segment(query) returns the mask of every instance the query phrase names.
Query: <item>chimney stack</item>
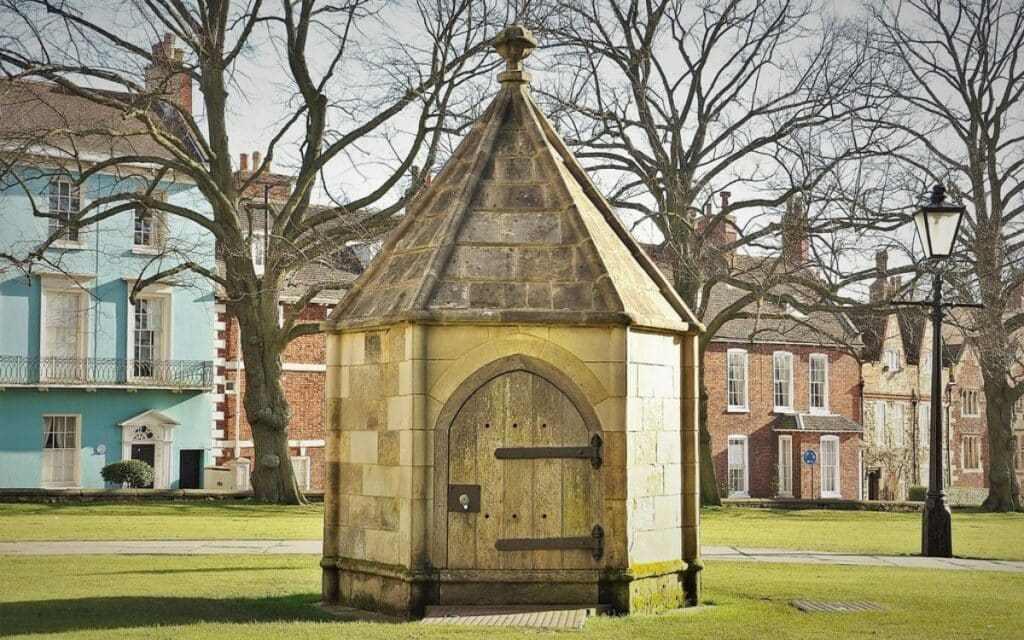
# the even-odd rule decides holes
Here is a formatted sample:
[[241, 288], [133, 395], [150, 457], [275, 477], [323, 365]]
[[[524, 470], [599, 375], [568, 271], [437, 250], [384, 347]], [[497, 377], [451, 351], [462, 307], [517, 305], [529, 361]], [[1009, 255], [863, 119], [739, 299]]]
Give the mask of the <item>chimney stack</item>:
[[241, 153], [240, 158], [239, 171], [249, 171], [249, 157], [247, 153]]
[[869, 301], [873, 303], [882, 302], [885, 298], [887, 293], [886, 288], [887, 278], [886, 278], [888, 254], [886, 250], [880, 250], [875, 253], [876, 277], [869, 288]]
[[173, 34], [167, 33], [160, 42], [152, 46], [152, 60], [145, 70], [145, 82], [146, 90], [177, 106], [186, 113], [192, 113], [192, 79], [184, 69], [184, 51], [180, 48], [175, 47], [175, 38]]
[[721, 208], [723, 211], [727, 209], [729, 204], [729, 199], [732, 194], [728, 191], [720, 191], [721, 203]]
[[808, 266], [810, 258], [809, 253], [809, 227], [805, 205], [803, 199], [798, 196], [788, 201], [782, 220], [782, 257], [784, 262], [789, 268], [798, 269]]
[[262, 158], [262, 155], [260, 151], [252, 151], [252, 157], [253, 171], [259, 171], [261, 162]]

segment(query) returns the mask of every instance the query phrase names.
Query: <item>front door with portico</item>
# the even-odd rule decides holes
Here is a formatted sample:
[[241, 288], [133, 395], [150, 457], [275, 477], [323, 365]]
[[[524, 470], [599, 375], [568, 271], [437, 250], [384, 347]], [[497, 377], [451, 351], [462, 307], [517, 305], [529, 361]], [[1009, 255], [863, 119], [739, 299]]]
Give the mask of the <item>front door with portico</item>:
[[499, 374], [474, 391], [455, 416], [450, 429], [448, 449], [447, 569], [594, 569], [600, 567], [604, 535], [600, 520], [600, 474], [602, 443], [599, 434], [591, 433], [575, 405], [559, 388], [545, 378], [523, 369]]

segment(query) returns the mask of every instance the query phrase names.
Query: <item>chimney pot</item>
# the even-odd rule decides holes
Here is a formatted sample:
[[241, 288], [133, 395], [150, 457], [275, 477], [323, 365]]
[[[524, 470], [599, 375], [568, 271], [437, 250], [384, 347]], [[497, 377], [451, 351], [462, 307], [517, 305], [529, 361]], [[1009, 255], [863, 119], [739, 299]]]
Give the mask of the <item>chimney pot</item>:
[[254, 171], [259, 170], [262, 158], [261, 152], [257, 151], [252, 151], [252, 162]]
[[240, 165], [239, 167], [240, 171], [249, 171], [249, 158], [247, 153], [240, 153]]
[[875, 255], [876, 269], [879, 274], [884, 274], [887, 270], [887, 264], [888, 254], [886, 250], [878, 250]]
[[721, 206], [724, 211], [728, 207], [731, 194], [729, 191], [720, 191], [721, 202]]

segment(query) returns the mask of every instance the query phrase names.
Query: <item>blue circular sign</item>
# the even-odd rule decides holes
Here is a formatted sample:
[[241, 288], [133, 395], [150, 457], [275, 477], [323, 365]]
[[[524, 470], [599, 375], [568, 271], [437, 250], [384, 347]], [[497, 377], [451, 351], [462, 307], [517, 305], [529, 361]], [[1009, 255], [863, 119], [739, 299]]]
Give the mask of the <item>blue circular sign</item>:
[[807, 450], [803, 455], [803, 461], [808, 465], [813, 465], [816, 463], [817, 457], [815, 450]]

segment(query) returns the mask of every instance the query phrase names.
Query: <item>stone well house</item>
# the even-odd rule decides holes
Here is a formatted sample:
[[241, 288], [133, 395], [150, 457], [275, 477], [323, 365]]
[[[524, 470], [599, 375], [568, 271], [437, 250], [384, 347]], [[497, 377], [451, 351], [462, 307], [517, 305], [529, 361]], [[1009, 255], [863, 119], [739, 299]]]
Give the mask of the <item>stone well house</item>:
[[[81, 99], [51, 84], [15, 81], [0, 86], [0, 138], [9, 154], [0, 201], [0, 252], [24, 256], [54, 234], [61, 234], [31, 271], [0, 267], [0, 487], [102, 488], [101, 467], [124, 458], [142, 459], [155, 467], [155, 488], [201, 488], [203, 466], [212, 463], [213, 288], [206, 280], [184, 274], [144, 288], [133, 301], [128, 297], [138, 278], [156, 273], [153, 260], [164, 269], [178, 263], [178, 250], [210, 269], [214, 263], [213, 240], [198, 224], [143, 207], [121, 212], [81, 229], [59, 223], [73, 219], [91, 199], [145, 188], [146, 180], [102, 170], [80, 183], [79, 167], [115, 156], [141, 154], [164, 156], [164, 150], [153, 142], [144, 127], [118, 110]], [[187, 111], [191, 109], [191, 84], [186, 77], [170, 78], [157, 63], [145, 75], [150, 90], [172, 87], [163, 99]], [[194, 185], [180, 178], [159, 183], [157, 193], [171, 202], [201, 212], [206, 206]], [[148, 105], [170, 131], [177, 131], [176, 112], [157, 103]], [[180, 57], [171, 37], [153, 47], [158, 60]], [[58, 217], [52, 219], [33, 215], [33, 205]]]
[[328, 320], [328, 474], [325, 498], [323, 600], [417, 617], [430, 605], [509, 604], [606, 604], [625, 612], [673, 607], [698, 600], [697, 336], [702, 327], [625, 228], [531, 98], [522, 60], [536, 44], [523, 28], [509, 28], [494, 43], [507, 62], [499, 93]]

